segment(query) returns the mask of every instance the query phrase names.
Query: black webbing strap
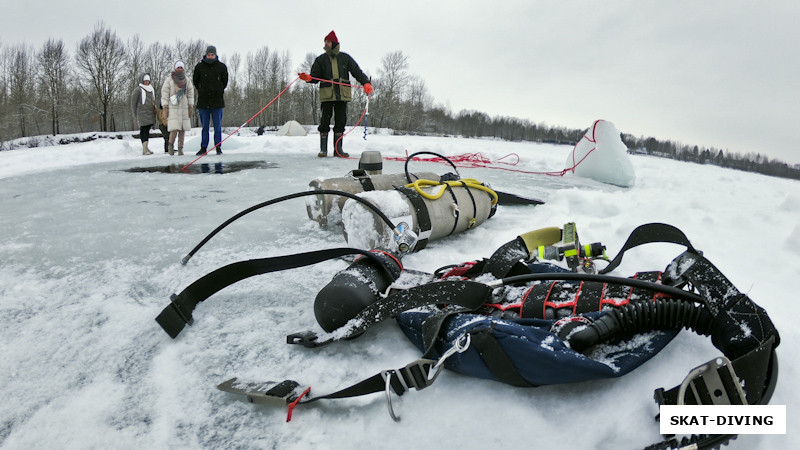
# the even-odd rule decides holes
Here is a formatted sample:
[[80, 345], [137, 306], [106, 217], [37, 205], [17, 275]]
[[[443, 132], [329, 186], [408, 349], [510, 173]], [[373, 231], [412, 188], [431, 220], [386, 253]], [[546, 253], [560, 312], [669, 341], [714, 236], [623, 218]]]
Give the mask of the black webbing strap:
[[430, 385], [434, 380], [428, 376], [431, 369], [438, 361], [426, 359], [419, 359], [400, 369], [383, 371], [357, 383], [333, 393], [307, 399], [299, 402], [301, 404], [311, 403], [323, 399], [338, 399], [355, 397], [379, 392], [386, 391], [387, 376], [389, 379], [389, 386], [399, 397], [412, 388], [420, 390]]
[[625, 251], [643, 244], [663, 242], [668, 243], [673, 243], [686, 246], [689, 251], [698, 254], [702, 253], [695, 249], [682, 231], [671, 225], [660, 223], [652, 223], [642, 225], [633, 230], [620, 251], [607, 267], [599, 271], [600, 274], [608, 273], [618, 267], [622, 261]]
[[497, 249], [487, 261], [482, 271], [484, 273], [490, 273], [496, 278], [501, 279], [509, 276], [513, 268], [522, 260], [526, 260], [530, 258], [530, 254], [523, 239], [518, 237], [513, 240], [508, 242]]
[[488, 368], [496, 378], [502, 382], [519, 387], [535, 387], [521, 376], [511, 360], [496, 339], [492, 334], [492, 327], [487, 327], [483, 331], [474, 333], [471, 336], [472, 344], [478, 352]]
[[461, 181], [463, 186], [468, 194], [471, 200], [473, 208], [473, 214], [469, 224], [467, 229], [472, 228], [474, 222], [477, 218], [477, 205], [474, 197], [468, 185], [463, 181]]
[[672, 261], [665, 271], [665, 276], [673, 277], [672, 282], [690, 282], [699, 292], [705, 306], [713, 317], [711, 332], [712, 343], [731, 360], [738, 358], [763, 344], [772, 337], [776, 346], [781, 342], [778, 332], [765, 310], [755, 303], [745, 294], [741, 292], [709, 261], [705, 257], [689, 252], [685, 252]]
[[179, 294], [174, 294], [170, 297], [171, 302], [155, 319], [170, 337], [175, 338], [187, 324], [193, 324], [192, 313], [197, 304], [205, 300], [217, 292], [234, 283], [256, 275], [307, 266], [338, 257], [355, 254], [360, 254], [371, 258], [378, 263], [380, 267], [384, 267], [383, 262], [380, 258], [370, 252], [352, 248], [333, 248], [289, 255], [242, 261], [230, 264], [220, 268], [200, 278], [187, 287]]
[[458, 222], [460, 217], [460, 213], [458, 200], [453, 190], [449, 184], [445, 184], [444, 187], [450, 194], [453, 200], [455, 206], [454, 211], [454, 221], [453, 226], [451, 230], [448, 234], [448, 236], [453, 234], [457, 228]]
[[363, 191], [367, 192], [374, 191], [375, 189], [374, 185], [370, 176], [363, 176], [361, 177], [355, 177], [356, 180], [361, 184]]
[[[432, 224], [428, 210], [421, 195], [416, 190], [402, 186], [399, 186], [395, 189], [404, 194], [408, 198], [416, 213], [417, 217], [417, 224], [419, 228], [417, 234], [421, 235], [430, 232], [432, 229]], [[424, 249], [428, 242], [428, 237], [417, 241], [414, 250], [417, 251]]]
[[442, 281], [417, 286], [394, 293], [385, 298], [371, 304], [361, 311], [343, 327], [344, 331], [340, 332], [336, 330], [329, 336], [322, 340], [314, 331], [295, 333], [287, 336], [287, 343], [302, 345], [308, 347], [317, 347], [329, 344], [335, 341], [357, 336], [381, 321], [391, 318], [402, 312], [412, 309], [434, 304], [444, 304], [461, 306], [471, 311], [480, 308], [491, 294], [492, 288], [484, 284], [470, 281]]
[[422, 358], [433, 358], [435, 351], [434, 345], [439, 335], [445, 320], [454, 315], [465, 312], [470, 312], [471, 310], [462, 306], [454, 305], [449, 305], [446, 307], [434, 312], [427, 317], [423, 323], [422, 330], [423, 344], [424, 352]]

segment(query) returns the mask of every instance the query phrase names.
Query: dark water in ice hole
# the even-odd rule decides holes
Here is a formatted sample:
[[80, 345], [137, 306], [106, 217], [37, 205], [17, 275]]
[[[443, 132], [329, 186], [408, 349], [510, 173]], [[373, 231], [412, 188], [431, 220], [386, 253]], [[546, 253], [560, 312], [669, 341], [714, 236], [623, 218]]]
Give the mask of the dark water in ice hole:
[[137, 173], [156, 173], [179, 174], [226, 174], [251, 169], [260, 169], [277, 168], [279, 164], [265, 161], [233, 161], [229, 162], [201, 163], [196, 163], [183, 170], [183, 167], [187, 164], [172, 164], [164, 166], [138, 167], [123, 170], [124, 172]]

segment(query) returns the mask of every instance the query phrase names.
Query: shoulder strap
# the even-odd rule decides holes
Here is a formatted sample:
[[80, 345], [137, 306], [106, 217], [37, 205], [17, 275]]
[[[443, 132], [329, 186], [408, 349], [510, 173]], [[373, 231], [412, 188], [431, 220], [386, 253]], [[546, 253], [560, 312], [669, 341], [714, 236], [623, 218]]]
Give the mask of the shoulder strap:
[[192, 313], [197, 304], [205, 300], [220, 290], [237, 282], [256, 275], [306, 266], [346, 255], [360, 254], [373, 259], [377, 262], [379, 267], [385, 267], [382, 260], [371, 252], [353, 248], [334, 248], [282, 256], [242, 261], [230, 264], [214, 271], [202, 277], [183, 290], [180, 294], [173, 294], [170, 299], [171, 303], [159, 315], [156, 319], [159, 325], [174, 339], [186, 325], [193, 323]]
[[696, 254], [703, 254], [694, 248], [684, 233], [677, 228], [671, 225], [660, 223], [651, 223], [642, 225], [633, 230], [620, 251], [607, 267], [599, 271], [600, 274], [605, 274], [613, 270], [621, 264], [625, 251], [643, 244], [660, 242], [673, 243], [686, 246], [689, 251]]

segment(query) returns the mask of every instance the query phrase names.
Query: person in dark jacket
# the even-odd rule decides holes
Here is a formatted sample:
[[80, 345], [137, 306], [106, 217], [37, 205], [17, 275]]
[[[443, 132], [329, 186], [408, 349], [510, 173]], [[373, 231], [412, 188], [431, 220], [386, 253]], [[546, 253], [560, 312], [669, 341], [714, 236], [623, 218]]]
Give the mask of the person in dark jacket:
[[148, 149], [149, 139], [149, 131], [156, 121], [155, 91], [151, 83], [150, 74], [146, 73], [141, 76], [141, 81], [131, 94], [130, 101], [133, 114], [137, 121], [140, 127], [140, 138], [143, 149], [143, 155], [149, 155], [154, 154]]
[[222, 154], [221, 148], [222, 132], [222, 122], [224, 103], [224, 91], [228, 83], [228, 71], [226, 65], [219, 61], [216, 46], [210, 45], [206, 50], [204, 58], [195, 66], [192, 80], [198, 96], [197, 109], [202, 126], [201, 148], [196, 155], [206, 154], [209, 141], [209, 129], [210, 121], [213, 120], [214, 126], [214, 141], [217, 154]]
[[[326, 157], [331, 118], [334, 117], [334, 156], [349, 157], [342, 149], [342, 140], [347, 118], [347, 102], [352, 101], [352, 96], [350, 84], [349, 74], [353, 75], [356, 80], [363, 85], [365, 93], [369, 96], [373, 91], [369, 79], [361, 70], [357, 63], [349, 54], [340, 51], [339, 42], [335, 32], [331, 31], [324, 39], [324, 47], [325, 53], [316, 58], [312, 65], [310, 74], [304, 73], [298, 74], [301, 80], [311, 83], [320, 83], [321, 120], [318, 129], [321, 137], [319, 157]], [[337, 84], [326, 81], [319, 82], [320, 79], [346, 84]]]

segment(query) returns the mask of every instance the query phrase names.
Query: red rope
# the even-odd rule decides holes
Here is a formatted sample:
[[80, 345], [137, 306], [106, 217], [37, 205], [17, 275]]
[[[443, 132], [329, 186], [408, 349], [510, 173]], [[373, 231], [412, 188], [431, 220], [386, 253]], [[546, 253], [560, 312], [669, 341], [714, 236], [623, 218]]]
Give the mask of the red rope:
[[355, 88], [358, 88], [363, 89], [363, 87], [361, 86], [353, 85], [340, 82], [333, 81], [331, 80], [314, 77], [309, 75], [310, 79], [333, 84]]
[[341, 155], [338, 151], [338, 143], [347, 135], [357, 128], [365, 116], [366, 112], [366, 108], [365, 108], [356, 124], [348, 131], [340, 136], [334, 143], [334, 153], [339, 157], [345, 159], [359, 159], [354, 157], [345, 157]]
[[[520, 163], [521, 159], [517, 153], [510, 153], [494, 161], [490, 160], [479, 153], [467, 153], [453, 156], [448, 158], [452, 163], [458, 167], [467, 168], [482, 168], [507, 171], [520, 173], [553, 176], [563, 176], [570, 172], [574, 172], [577, 167], [596, 149], [596, 145], [583, 156], [579, 161], [575, 162], [575, 152], [579, 143], [584, 139], [596, 144], [595, 131], [598, 124], [601, 120], [597, 120], [593, 125], [592, 130], [591, 137], [584, 135], [574, 146], [571, 154], [573, 165], [560, 171], [529, 171], [504, 167], [491, 166], [494, 164], [503, 164], [511, 166], [515, 166]], [[421, 162], [429, 162], [449, 164], [443, 159], [438, 157], [424, 158], [415, 157], [411, 160]], [[398, 161], [403, 162], [407, 160], [408, 152], [406, 149], [406, 158], [394, 157], [386, 157], [385, 160]], [[517, 160], [513, 162], [505, 162], [501, 160], [512, 156]]]
[[254, 115], [243, 124], [237, 128], [234, 132], [225, 137], [222, 141], [216, 144], [210, 149], [188, 164], [180, 170], [185, 170], [189, 167], [203, 157], [207, 155], [210, 151], [215, 149], [218, 147], [230, 137], [235, 134], [240, 130], [247, 125], [271, 105], [293, 85], [299, 78], [298, 76], [290, 83], [274, 98], [266, 105]]

